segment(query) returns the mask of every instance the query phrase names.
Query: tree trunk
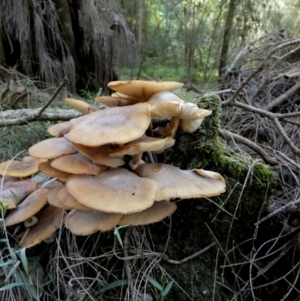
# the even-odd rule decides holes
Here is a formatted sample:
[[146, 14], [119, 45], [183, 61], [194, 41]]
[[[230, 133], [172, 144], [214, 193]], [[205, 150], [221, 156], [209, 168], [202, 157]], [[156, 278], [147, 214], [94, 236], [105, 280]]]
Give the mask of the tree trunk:
[[136, 0], [136, 20], [135, 33], [137, 45], [137, 50], [138, 56], [141, 56], [142, 52], [142, 33], [143, 15], [143, 0]]
[[230, 0], [226, 19], [224, 33], [222, 46], [220, 58], [219, 69], [219, 76], [226, 71], [225, 70], [225, 69], [227, 62], [229, 47], [233, 24], [235, 12], [237, 5], [237, 0]]
[[107, 91], [107, 82], [117, 79], [116, 71], [118, 67], [131, 67], [135, 57], [135, 39], [121, 15], [116, 12], [116, 1], [70, 0], [34, 0], [28, 1], [17, 0], [8, 2], [0, 1], [0, 63], [9, 67], [13, 67], [26, 75], [38, 77], [41, 82], [58, 85], [64, 77], [68, 77], [71, 90], [95, 90], [101, 88]]

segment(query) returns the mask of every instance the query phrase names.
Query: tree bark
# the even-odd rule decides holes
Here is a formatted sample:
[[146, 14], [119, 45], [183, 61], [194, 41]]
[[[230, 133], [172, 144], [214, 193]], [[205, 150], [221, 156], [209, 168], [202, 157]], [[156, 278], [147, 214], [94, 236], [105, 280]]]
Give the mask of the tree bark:
[[136, 22], [135, 31], [137, 46], [137, 50], [138, 56], [141, 56], [142, 50], [142, 33], [143, 15], [143, 0], [136, 0]]
[[233, 24], [236, 8], [238, 3], [237, 0], [230, 0], [226, 19], [222, 45], [220, 58], [219, 69], [219, 76], [223, 73], [224, 73], [227, 62], [229, 47]]

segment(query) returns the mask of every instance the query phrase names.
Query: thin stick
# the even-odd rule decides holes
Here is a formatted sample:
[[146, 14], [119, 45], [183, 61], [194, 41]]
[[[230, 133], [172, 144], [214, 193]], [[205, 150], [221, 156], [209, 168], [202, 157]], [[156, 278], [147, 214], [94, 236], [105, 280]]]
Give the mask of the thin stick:
[[253, 150], [262, 157], [263, 160], [267, 163], [274, 166], [279, 165], [279, 162], [277, 161], [273, 158], [268, 155], [260, 146], [248, 139], [241, 136], [237, 134], [231, 133], [231, 132], [224, 129], [219, 129], [219, 133], [226, 139], [232, 139], [236, 140], [241, 143], [242, 143], [247, 146]]
[[208, 246], [193, 254], [181, 260], [175, 260], [169, 259], [166, 257], [162, 258], [169, 263], [173, 264], [178, 265], [185, 263], [201, 255], [206, 252], [214, 246], [216, 245], [216, 242], [212, 242], [212, 243], [208, 245]]
[[223, 102], [223, 104], [227, 104], [232, 103], [243, 89], [255, 75], [257, 75], [265, 66], [267, 62], [272, 56], [275, 53], [279, 50], [285, 47], [286, 47], [300, 43], [300, 39], [294, 39], [296, 40], [292, 40], [285, 43], [282, 43], [272, 49], [264, 59], [254, 71], [243, 81], [239, 87], [235, 92], [231, 98], [226, 101]]
[[69, 82], [67, 78], [64, 78], [63, 80], [54, 93], [44, 106], [43, 106], [37, 114], [36, 117], [40, 117], [41, 115], [44, 111], [53, 101], [58, 94], [65, 85]]

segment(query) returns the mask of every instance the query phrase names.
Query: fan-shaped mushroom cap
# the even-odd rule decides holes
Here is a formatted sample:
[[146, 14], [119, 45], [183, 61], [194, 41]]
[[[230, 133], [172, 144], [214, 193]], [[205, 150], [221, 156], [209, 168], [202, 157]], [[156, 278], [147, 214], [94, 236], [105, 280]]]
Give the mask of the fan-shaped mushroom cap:
[[155, 105], [160, 103], [175, 102], [179, 103], [183, 103], [186, 102], [174, 93], [170, 91], [161, 91], [163, 92], [159, 92], [152, 95], [148, 102], [151, 105]]
[[26, 236], [21, 243], [21, 247], [27, 248], [35, 245], [50, 237], [56, 230], [60, 228], [64, 212], [64, 210], [50, 205], [48, 205], [42, 213], [37, 224], [34, 225], [29, 231]]
[[195, 104], [196, 108], [192, 106], [190, 106], [182, 107], [181, 119], [179, 125], [180, 128], [185, 132], [192, 133], [196, 131], [201, 125], [205, 117], [211, 115], [212, 111], [203, 109], [199, 109]]
[[217, 196], [225, 191], [225, 182], [221, 175], [217, 173], [200, 169], [188, 170], [182, 170], [173, 166], [165, 164], [146, 163], [137, 167], [135, 171], [136, 174], [142, 177], [154, 180], [158, 183], [158, 188], [157, 201], [164, 200], [168, 200], [172, 198], [196, 198]]
[[51, 166], [51, 162], [47, 161], [39, 164], [39, 170], [47, 175], [51, 177], [57, 178], [61, 181], [66, 181], [72, 174], [65, 172], [59, 170]]
[[79, 144], [73, 143], [73, 147], [79, 151], [81, 153], [88, 157], [95, 163], [108, 166], [111, 167], [117, 167], [121, 166], [125, 164], [125, 161], [121, 158], [113, 158], [109, 156], [109, 154], [114, 148], [110, 145], [106, 145], [98, 147], [90, 147]]
[[9, 160], [0, 164], [0, 174], [3, 175], [15, 177], [27, 177], [37, 172], [38, 172], [38, 164], [42, 161], [38, 159], [31, 157], [27, 156], [29, 157], [24, 157], [22, 161], [21, 162], [16, 160], [13, 161]]
[[203, 109], [199, 108], [196, 104], [192, 103], [185, 102], [181, 104], [181, 106], [180, 119], [185, 120], [193, 120], [201, 118], [203, 118], [212, 114], [212, 111], [210, 110]]
[[96, 97], [95, 100], [99, 103], [101, 103], [106, 105], [109, 107], [120, 107], [124, 106], [131, 105], [138, 103], [139, 101], [127, 98], [116, 97], [108, 96], [102, 96], [100, 97]]
[[55, 124], [49, 127], [47, 130], [50, 135], [57, 137], [63, 137], [64, 135], [70, 131], [71, 125], [69, 121], [65, 121], [67, 122], [63, 122]]
[[65, 155], [75, 153], [77, 152], [73, 147], [71, 143], [64, 138], [62, 137], [58, 137], [60, 138], [50, 138], [42, 141], [30, 147], [28, 151], [31, 156], [36, 158], [45, 159], [50, 159], [59, 157]]
[[126, 144], [110, 152], [109, 155], [111, 157], [118, 157], [128, 155], [136, 155], [142, 152], [149, 151], [157, 152], [161, 152], [170, 147], [174, 145], [175, 141], [173, 138], [169, 137], [163, 139], [159, 138], [149, 137], [144, 135], [144, 136]]
[[8, 209], [11, 209], [16, 208], [18, 203], [20, 202], [30, 194], [36, 189], [37, 184], [29, 180], [21, 180], [23, 181], [19, 181], [11, 182], [12, 181], [7, 182], [1, 187], [0, 192], [0, 199], [4, 206], [8, 206]]
[[37, 213], [46, 205], [47, 201], [47, 194], [49, 190], [46, 188], [39, 188], [31, 193], [28, 197], [19, 204], [17, 209], [10, 211], [6, 218], [5, 219], [5, 225], [8, 226], [14, 225], [23, 222], [33, 216]]
[[168, 216], [172, 215], [175, 211], [177, 207], [175, 203], [167, 201], [162, 201], [158, 202], [154, 202], [154, 204], [149, 208], [140, 212], [126, 215], [124, 215], [119, 223], [121, 225], [133, 225], [131, 226], [145, 225], [161, 221], [162, 220]]
[[123, 215], [115, 213], [108, 213], [96, 211], [84, 211], [74, 210], [69, 213], [66, 218], [65, 225], [73, 234], [78, 235], [82, 235], [82, 236], [91, 234], [97, 231], [102, 231], [102, 232], [111, 230], [113, 228], [118, 224], [121, 219]]
[[130, 106], [122, 107], [117, 107], [101, 110], [90, 114], [86, 116], [79, 122], [73, 125], [70, 132], [65, 135], [65, 138], [70, 142], [94, 147], [109, 144], [122, 144], [141, 137], [147, 129], [150, 123], [150, 112], [149, 105], [145, 103], [141, 103]]
[[102, 172], [108, 169], [108, 167], [103, 165], [99, 165], [92, 162], [91, 159], [84, 155], [80, 153], [75, 153], [77, 154], [73, 154], [60, 157], [55, 159], [51, 162], [51, 166], [58, 170], [69, 173], [74, 174], [82, 174], [97, 175]]
[[62, 203], [69, 208], [76, 209], [84, 211], [91, 211], [92, 209], [83, 205], [77, 201], [68, 193], [66, 186], [64, 186], [58, 190], [56, 195], [60, 202]]
[[181, 108], [180, 103], [174, 101], [171, 101], [167, 102], [159, 103], [152, 105], [151, 104], [150, 111], [151, 117], [167, 118], [172, 117], [178, 116], [180, 114], [180, 110]]
[[51, 190], [47, 193], [47, 200], [50, 205], [63, 209], [68, 210], [74, 209], [64, 204], [66, 203], [61, 202], [57, 195], [58, 191], [63, 187], [61, 186], [62, 187], [58, 187]]
[[68, 104], [68, 105], [84, 114], [91, 114], [89, 113], [94, 112], [98, 110], [100, 110], [99, 109], [91, 105], [86, 102], [72, 98], [63, 98], [64, 102]]
[[161, 82], [147, 81], [135, 80], [130, 81], [115, 81], [108, 83], [108, 87], [113, 90], [127, 95], [142, 102], [147, 101], [154, 94], [158, 92], [165, 91], [172, 91], [181, 88], [183, 85], [183, 83], [169, 81]]
[[105, 212], [126, 214], [141, 211], [152, 206], [156, 196], [157, 190], [157, 185], [155, 181], [138, 177], [133, 173], [120, 167], [119, 169], [109, 170], [102, 173], [97, 176], [81, 175], [72, 175], [68, 180], [66, 186], [69, 193], [80, 203], [88, 207]]

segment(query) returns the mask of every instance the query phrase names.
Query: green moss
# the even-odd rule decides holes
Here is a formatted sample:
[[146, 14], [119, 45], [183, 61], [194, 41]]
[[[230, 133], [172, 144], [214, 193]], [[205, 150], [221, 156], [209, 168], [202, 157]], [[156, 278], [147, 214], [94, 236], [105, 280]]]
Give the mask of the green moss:
[[219, 140], [218, 134], [218, 130], [220, 126], [220, 98], [216, 95], [209, 95], [201, 98], [197, 105], [201, 108], [212, 110], [211, 116], [205, 118], [203, 123], [199, 130], [192, 134], [184, 133], [179, 131], [176, 136], [176, 144], [172, 151], [167, 158], [166, 162], [184, 169], [190, 169], [199, 168], [215, 170], [223, 175], [231, 177], [240, 182], [244, 181], [248, 174], [249, 170], [251, 170], [253, 184], [257, 185], [260, 187], [266, 187], [275, 181], [275, 173], [268, 168], [267, 166], [260, 162], [255, 162], [250, 156], [237, 154]]
[[[218, 132], [220, 125], [220, 98], [216, 95], [209, 95], [201, 98], [198, 104], [200, 108], [213, 110], [211, 116], [206, 117], [200, 129], [191, 134], [178, 131], [176, 138], [176, 144], [166, 158], [165, 162], [186, 169], [197, 169], [201, 168], [218, 172], [226, 179], [226, 192], [218, 197], [210, 198], [214, 203], [204, 199], [183, 200], [178, 203], [178, 209], [173, 216], [171, 240], [167, 254], [173, 259], [181, 259], [198, 251], [215, 240], [225, 249], [228, 242], [242, 243], [253, 237], [254, 229], [254, 224], [258, 219], [260, 213], [267, 204], [276, 175], [268, 166], [246, 155], [237, 154], [219, 139]], [[186, 289], [188, 293], [193, 294], [190, 285], [190, 278], [186, 276], [196, 264], [200, 268], [204, 264], [207, 269], [212, 271], [215, 267], [211, 264], [216, 258], [216, 250], [212, 249], [207, 255], [209, 259], [204, 263], [201, 258], [195, 259], [187, 266], [181, 268], [170, 266], [166, 270], [179, 281], [180, 285]], [[202, 276], [194, 283], [194, 287], [206, 286], [210, 292], [213, 287], [213, 277], [209, 277], [210, 281], [207, 282], [207, 277]], [[252, 245], [242, 244], [240, 251], [247, 255]], [[209, 294], [207, 299], [200, 290], [198, 297], [207, 300], [211, 300]], [[237, 251], [232, 262], [238, 262], [240, 256]], [[177, 290], [178, 295], [176, 300], [185, 300]], [[222, 206], [222, 211], [216, 205]], [[225, 256], [220, 252], [219, 257]], [[188, 280], [183, 283], [184, 278]]]

